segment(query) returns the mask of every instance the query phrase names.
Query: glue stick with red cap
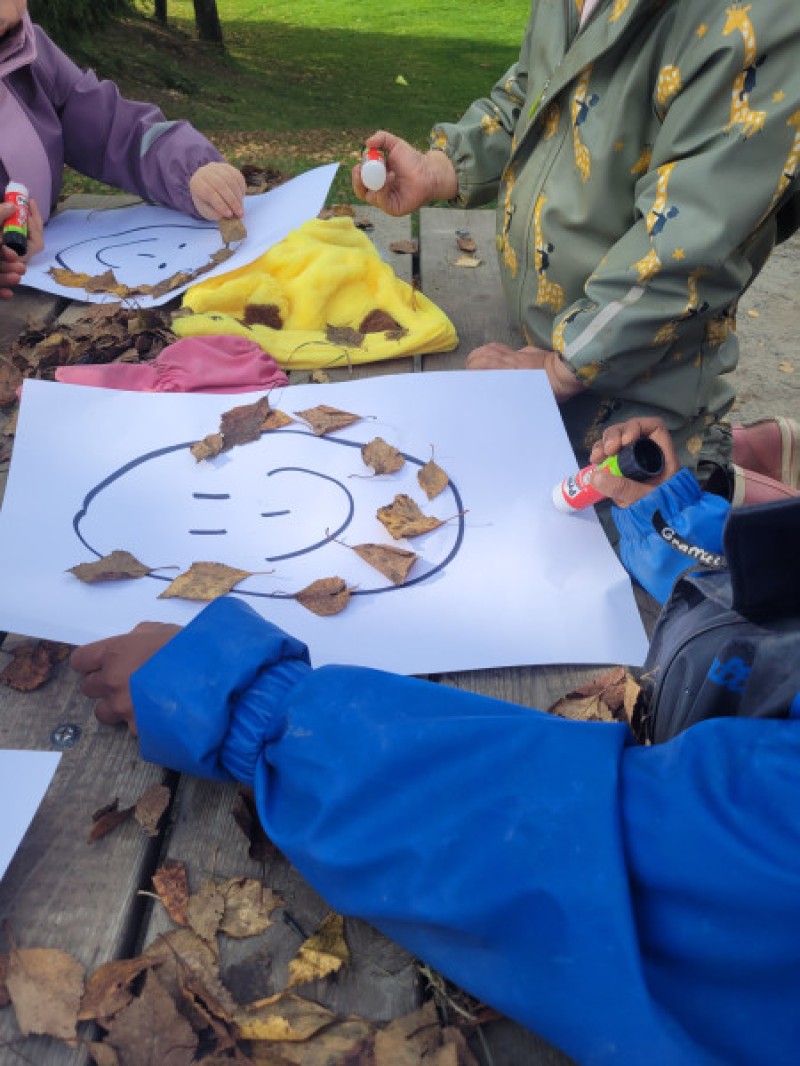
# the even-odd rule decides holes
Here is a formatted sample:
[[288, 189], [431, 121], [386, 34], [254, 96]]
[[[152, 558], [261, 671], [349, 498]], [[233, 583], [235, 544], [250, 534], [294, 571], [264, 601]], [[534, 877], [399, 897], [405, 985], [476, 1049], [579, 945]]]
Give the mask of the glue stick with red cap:
[[15, 207], [15, 211], [3, 224], [2, 243], [13, 250], [21, 257], [25, 255], [27, 250], [27, 243], [29, 208], [29, 194], [27, 189], [23, 184], [11, 181], [7, 184], [4, 196], [4, 203], [12, 203]]
[[658, 476], [663, 472], [665, 461], [662, 449], [651, 437], [641, 437], [601, 463], [588, 465], [555, 486], [552, 493], [553, 504], [564, 513], [574, 513], [598, 502], [605, 497], [591, 483], [593, 473], [599, 468], [607, 469], [614, 475], [638, 481], [646, 481]]
[[361, 161], [361, 180], [366, 188], [371, 191], [377, 191], [383, 188], [386, 182], [386, 166], [384, 153], [377, 148], [367, 147], [363, 151]]

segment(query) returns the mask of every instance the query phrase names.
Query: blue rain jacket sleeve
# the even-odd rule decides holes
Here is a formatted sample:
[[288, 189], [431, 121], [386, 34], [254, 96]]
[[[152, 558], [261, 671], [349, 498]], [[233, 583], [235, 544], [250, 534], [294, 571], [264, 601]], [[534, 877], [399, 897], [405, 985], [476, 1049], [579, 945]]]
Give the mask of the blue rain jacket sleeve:
[[668, 744], [638, 749], [624, 725], [570, 721], [441, 685], [361, 668], [331, 666], [312, 670], [301, 646], [232, 596], [215, 602], [132, 677], [131, 686], [144, 757], [193, 773], [235, 777], [254, 788], [260, 817], [270, 837], [337, 912], [365, 919], [470, 992], [563, 1049], [582, 1063], [795, 1064], [800, 1045], [800, 831], [800, 722], [789, 720], [723, 719], [702, 723]]
[[690, 470], [684, 468], [635, 504], [626, 508], [612, 507], [612, 516], [620, 533], [619, 556], [628, 571], [662, 605], [668, 598], [676, 579], [697, 562], [669, 544], [658, 532], [653, 523], [654, 515], [659, 511], [671, 530], [706, 552], [722, 553], [722, 530], [731, 505], [723, 498], [704, 492]]

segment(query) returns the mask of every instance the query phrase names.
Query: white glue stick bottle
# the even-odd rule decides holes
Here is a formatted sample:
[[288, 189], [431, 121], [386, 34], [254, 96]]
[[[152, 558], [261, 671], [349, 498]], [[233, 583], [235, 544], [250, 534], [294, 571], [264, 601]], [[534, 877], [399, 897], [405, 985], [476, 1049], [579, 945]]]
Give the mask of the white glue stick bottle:
[[378, 191], [384, 187], [386, 180], [386, 167], [384, 154], [380, 149], [367, 147], [363, 151], [361, 161], [361, 179], [365, 187], [371, 191]]

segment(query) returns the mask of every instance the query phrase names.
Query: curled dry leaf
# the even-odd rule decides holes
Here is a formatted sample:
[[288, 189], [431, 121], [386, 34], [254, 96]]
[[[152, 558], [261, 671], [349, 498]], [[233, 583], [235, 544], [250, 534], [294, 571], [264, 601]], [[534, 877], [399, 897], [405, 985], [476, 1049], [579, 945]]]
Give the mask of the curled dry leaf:
[[346, 326], [336, 326], [328, 324], [325, 330], [326, 339], [329, 343], [340, 346], [352, 348], [359, 348], [363, 345], [364, 339], [364, 334]]
[[308, 1040], [321, 1030], [337, 1020], [337, 1016], [327, 1008], [289, 993], [282, 993], [254, 1002], [236, 1010], [234, 1020], [239, 1038], [254, 1041], [276, 1041], [299, 1042]]
[[563, 717], [586, 721], [617, 721], [625, 719], [625, 709], [626, 691], [628, 687], [628, 675], [623, 667], [615, 667], [580, 686], [558, 701], [550, 708], [550, 712]]
[[133, 806], [122, 809], [118, 807], [119, 801], [115, 798], [111, 803], [93, 813], [92, 818], [93, 823], [87, 840], [87, 844], [91, 844], [107, 835], [128, 819], [132, 817], [134, 810]]
[[391, 242], [389, 247], [392, 252], [398, 254], [416, 254], [419, 248], [418, 241], [414, 239], [403, 239], [397, 241]]
[[345, 938], [343, 916], [331, 911], [325, 918], [316, 933], [305, 941], [294, 958], [289, 963], [289, 981], [286, 988], [324, 978], [329, 974], [336, 972], [350, 961], [350, 953]]
[[457, 235], [456, 244], [460, 251], [467, 253], [474, 253], [477, 249], [477, 245], [473, 237], [469, 233], [463, 232]]
[[328, 405], [319, 405], [315, 407], [294, 413], [308, 424], [316, 435], [322, 435], [348, 426], [361, 419], [361, 416], [340, 410]]
[[394, 546], [371, 543], [365, 543], [352, 548], [363, 560], [390, 580], [394, 585], [401, 585], [405, 582], [409, 572], [418, 558], [415, 552]]
[[456, 267], [461, 268], [474, 268], [479, 267], [482, 263], [481, 259], [470, 254], [464, 253], [452, 264]]
[[379, 508], [376, 513], [377, 517], [394, 539], [417, 536], [432, 531], [443, 524], [441, 520], [432, 516], [425, 516], [414, 501], [405, 494], [398, 494], [390, 505]]
[[275, 408], [271, 408], [267, 416], [262, 425], [262, 429], [266, 431], [276, 430], [286, 425], [291, 424], [294, 420], [287, 413]]
[[298, 592], [294, 594], [294, 598], [305, 608], [319, 616], [326, 617], [340, 613], [348, 604], [351, 593], [343, 579], [339, 577], [331, 577], [317, 580]]
[[221, 415], [219, 433], [209, 435], [193, 445], [190, 450], [197, 461], [213, 457], [236, 446], [259, 440], [264, 423], [270, 412], [269, 398], [265, 396], [252, 404], [240, 405], [230, 409]]
[[246, 578], [252, 576], [253, 572], [230, 567], [224, 564], [209, 562], [194, 562], [189, 569], [176, 577], [164, 591], [160, 594], [158, 598], [181, 598], [197, 601], [210, 601], [227, 594], [235, 586]]
[[445, 489], [449, 483], [449, 476], [432, 459], [419, 470], [417, 477], [418, 482], [430, 501]]
[[163, 785], [155, 784], [147, 788], [137, 801], [134, 808], [134, 817], [147, 835], [153, 836], [157, 835], [159, 823], [171, 800], [172, 795], [170, 789]]
[[207, 436], [200, 441], [193, 444], [190, 448], [191, 453], [198, 462], [215, 457], [223, 451], [224, 443], [223, 436], [219, 433], [214, 433]]
[[[372, 1053], [375, 1027], [362, 1018], [352, 1017], [343, 1021], [335, 1023], [320, 1032], [311, 1040], [296, 1044], [285, 1042], [281, 1045], [279, 1061], [269, 1054], [267, 1059], [255, 1058], [259, 1066], [324, 1066], [376, 1066]], [[399, 1060], [389, 1066], [412, 1066], [405, 1059], [402, 1065]], [[426, 1060], [425, 1066], [438, 1066]], [[415, 1059], [413, 1066], [419, 1061]]]
[[223, 242], [226, 246], [243, 240], [247, 235], [246, 228], [241, 219], [235, 217], [231, 218], [222, 218], [218, 220], [218, 225]]
[[374, 309], [367, 314], [358, 327], [360, 332], [364, 334], [384, 332], [391, 334], [398, 339], [408, 333], [386, 310]]
[[283, 900], [275, 893], [254, 878], [233, 878], [219, 885], [219, 890], [224, 902], [224, 909], [219, 928], [222, 933], [237, 939], [258, 935], [263, 932], [272, 924], [270, 916], [275, 909], [283, 904]]
[[92, 563], [82, 563], [72, 567], [68, 571], [85, 583], [93, 583], [143, 577], [151, 573], [152, 569], [139, 562], [131, 553], [123, 550], [115, 550]]
[[0, 680], [13, 689], [24, 692], [32, 691], [42, 686], [52, 675], [57, 664], [67, 657], [72, 649], [69, 645], [51, 641], [41, 640], [32, 642], [24, 642], [16, 645], [10, 649], [11, 659], [0, 673]]
[[125, 959], [110, 961], [100, 966], [87, 981], [78, 1016], [79, 1021], [108, 1019], [117, 1013], [129, 1003], [134, 996], [130, 987], [134, 980], [146, 969], [154, 965], [153, 960], [139, 957], [134, 959]]
[[173, 859], [167, 859], [155, 872], [152, 879], [154, 889], [165, 908], [171, 920], [177, 924], [183, 926], [187, 924], [186, 909], [190, 895], [187, 870], [183, 862]]
[[405, 458], [398, 449], [388, 443], [380, 437], [376, 437], [361, 447], [361, 455], [365, 464], [373, 468], [376, 475], [393, 473], [402, 468], [405, 463]]
[[75, 1038], [77, 1019], [84, 987], [84, 968], [74, 957], [61, 950], [50, 948], [15, 948], [10, 952], [6, 982], [18, 1025], [23, 1035], [40, 1034], [70, 1040]]

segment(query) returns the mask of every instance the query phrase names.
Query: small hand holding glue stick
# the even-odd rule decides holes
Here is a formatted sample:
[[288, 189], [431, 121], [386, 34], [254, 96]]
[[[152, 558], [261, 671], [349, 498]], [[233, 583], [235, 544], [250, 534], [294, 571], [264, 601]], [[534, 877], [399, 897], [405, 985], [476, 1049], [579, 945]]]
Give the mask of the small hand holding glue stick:
[[385, 186], [387, 173], [384, 153], [378, 148], [367, 147], [362, 151], [361, 164], [361, 180], [366, 188], [371, 191], [378, 191]]
[[2, 243], [13, 250], [18, 256], [22, 257], [27, 253], [28, 235], [29, 203], [29, 194], [27, 188], [20, 183], [11, 181], [7, 184], [4, 196], [4, 202], [14, 204], [15, 212], [3, 224]]
[[621, 448], [619, 452], [598, 464], [590, 464], [556, 485], [552, 492], [553, 502], [557, 509], [566, 513], [574, 513], [598, 502], [605, 495], [592, 486], [591, 481], [594, 471], [602, 467], [617, 476], [637, 481], [647, 481], [660, 475], [664, 471], [665, 457], [661, 448], [651, 437], [643, 437]]

